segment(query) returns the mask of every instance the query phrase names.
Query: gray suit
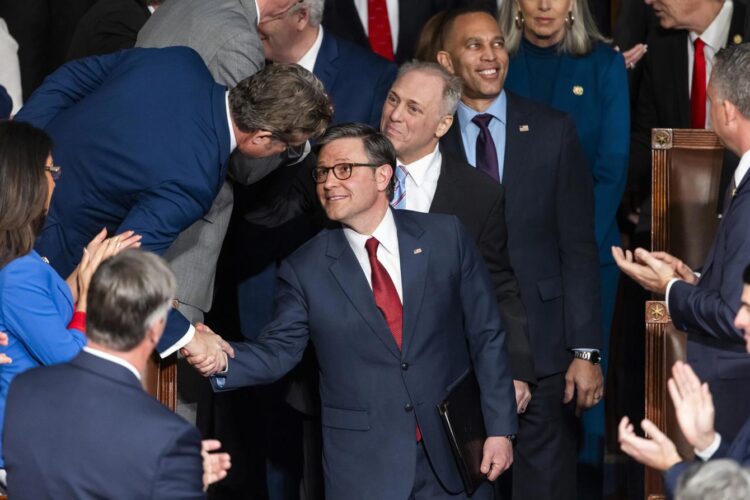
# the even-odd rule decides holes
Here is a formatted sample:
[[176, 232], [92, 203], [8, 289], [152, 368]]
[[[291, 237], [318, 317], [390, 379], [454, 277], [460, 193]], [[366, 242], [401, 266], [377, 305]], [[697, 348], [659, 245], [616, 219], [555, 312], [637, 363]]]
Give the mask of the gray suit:
[[[254, 0], [170, 0], [161, 5], [139, 32], [136, 47], [164, 47], [178, 45], [188, 46], [197, 51], [217, 81], [230, 87], [264, 67], [262, 44], [257, 33], [257, 8]], [[230, 182], [226, 181], [206, 215], [180, 234], [164, 256], [174, 270], [178, 283], [177, 297], [181, 310], [191, 322], [202, 321], [204, 313], [211, 309], [216, 263], [232, 212], [233, 194]], [[254, 160], [235, 154], [230, 163], [229, 174], [243, 182], [247, 182], [248, 169], [269, 171], [281, 161], [278, 157]]]

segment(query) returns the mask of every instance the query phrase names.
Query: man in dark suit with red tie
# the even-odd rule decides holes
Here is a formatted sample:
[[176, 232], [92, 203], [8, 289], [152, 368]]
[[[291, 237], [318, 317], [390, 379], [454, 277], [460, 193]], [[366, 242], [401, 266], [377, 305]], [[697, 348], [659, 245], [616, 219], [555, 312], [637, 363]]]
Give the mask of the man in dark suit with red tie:
[[[516, 412], [510, 370], [505, 349], [505, 336], [489, 276], [476, 248], [456, 217], [390, 209], [396, 153], [387, 138], [366, 125], [348, 124], [331, 127], [321, 140], [317, 167], [312, 171], [318, 196], [329, 219], [342, 223], [341, 227], [323, 231], [289, 257], [279, 269], [275, 316], [256, 341], [234, 344], [238, 352], [226, 371], [211, 379], [217, 391], [275, 381], [298, 363], [309, 340], [314, 346], [320, 368], [320, 392], [326, 498], [334, 500], [371, 500], [417, 498], [468, 499], [436, 406], [473, 370], [481, 391], [480, 404], [488, 437], [483, 444], [481, 470], [492, 481], [512, 463], [511, 437], [516, 431]], [[490, 484], [483, 484], [471, 499], [492, 499]], [[200, 367], [201, 358], [187, 358]]]

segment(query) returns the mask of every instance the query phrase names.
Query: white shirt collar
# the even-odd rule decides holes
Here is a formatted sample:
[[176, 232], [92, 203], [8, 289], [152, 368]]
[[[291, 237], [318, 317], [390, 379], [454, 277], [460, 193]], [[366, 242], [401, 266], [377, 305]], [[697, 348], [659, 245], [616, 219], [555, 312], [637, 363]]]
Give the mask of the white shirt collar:
[[302, 57], [297, 63], [298, 65], [311, 72], [312, 72], [316, 62], [318, 54], [320, 50], [322, 44], [323, 36], [323, 27], [318, 25], [318, 31], [315, 42], [313, 44], [310, 48]]
[[439, 167], [442, 163], [442, 157], [438, 143], [433, 151], [418, 160], [415, 161], [410, 164], [398, 163], [404, 166], [409, 175], [417, 186], [421, 186], [428, 172], [437, 165]]
[[724, 4], [717, 15], [705, 31], [701, 35], [690, 30], [689, 35], [691, 42], [695, 42], [698, 37], [707, 45], [716, 51], [725, 46], [729, 34], [733, 9], [733, 4], [732, 0], [725, 0]]
[[141, 376], [137, 369], [132, 364], [125, 360], [121, 358], [103, 351], [88, 346], [84, 346], [83, 350], [92, 355], [100, 358], [120, 365], [126, 368], [134, 374], [139, 381], [141, 380]]
[[155, 14], [153, 13], [155, 12], [157, 7], [156, 7], [152, 5], [147, 5], [147, 8], [151, 14]]
[[229, 104], [229, 90], [225, 94], [226, 110], [229, 130], [230, 138], [230, 152], [234, 151], [237, 146], [236, 138], [234, 133], [233, 122], [231, 116]]
[[735, 170], [734, 174], [735, 186], [739, 186], [741, 182], [746, 175], [750, 167], [750, 149], [743, 154], [740, 160], [739, 164]]
[[260, 19], [261, 15], [260, 8], [258, 4], [257, 0], [255, 0], [254, 3], [256, 10], [256, 26], [259, 26]]
[[371, 235], [366, 235], [359, 233], [348, 227], [344, 227], [344, 234], [351, 247], [364, 248], [367, 240], [371, 237], [375, 237], [379, 242], [381, 247], [389, 253], [393, 255], [398, 255], [398, 242], [396, 226], [391, 209], [389, 207], [384, 217]]

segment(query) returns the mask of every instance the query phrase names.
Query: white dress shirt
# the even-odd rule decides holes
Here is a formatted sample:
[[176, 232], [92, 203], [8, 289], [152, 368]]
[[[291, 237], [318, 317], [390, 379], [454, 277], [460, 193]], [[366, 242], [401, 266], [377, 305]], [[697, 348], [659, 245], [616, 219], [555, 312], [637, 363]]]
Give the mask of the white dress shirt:
[[344, 234], [371, 288], [372, 288], [371, 275], [371, 268], [365, 244], [370, 237], [375, 237], [379, 242], [377, 253], [377, 259], [384, 266], [395, 286], [402, 304], [403, 298], [397, 230], [391, 209], [388, 209], [383, 219], [371, 235], [361, 234], [348, 227], [344, 227]]
[[[734, 172], [734, 180], [735, 186], [739, 186], [750, 168], [750, 150], [748, 150], [742, 156], [739, 163]], [[671, 288], [674, 283], [679, 280], [676, 278], [670, 280], [667, 286], [665, 296], [665, 300], [667, 308], [667, 312], [669, 313], [669, 300]]]
[[229, 104], [229, 90], [225, 94], [225, 99], [227, 118], [229, 130], [230, 138], [230, 154], [237, 147], [237, 143], [233, 127], [233, 122], [231, 118], [231, 114]]
[[318, 25], [318, 31], [316, 39], [312, 46], [310, 48], [302, 57], [297, 63], [297, 64], [312, 73], [322, 44], [323, 38], [323, 27]]
[[[707, 29], [701, 34], [691, 31], [689, 33], [688, 42], [688, 82], [690, 95], [692, 95], [692, 80], [694, 61], [694, 43], [696, 39], [700, 37], [705, 44], [704, 53], [706, 64], [706, 86], [709, 80], [711, 71], [713, 67], [713, 61], [716, 54], [720, 49], [727, 45], [733, 11], [733, 4], [732, 0], [725, 0], [724, 4], [719, 12]], [[710, 105], [708, 99], [706, 101], [706, 128], [710, 128]]]
[[405, 184], [405, 191], [406, 209], [425, 213], [429, 212], [435, 193], [438, 180], [441, 172], [442, 156], [438, 146], [436, 145], [435, 149], [429, 154], [410, 164], [404, 164], [398, 161], [408, 173]]
[[19, 59], [17, 54], [18, 50], [18, 44], [8, 31], [7, 26], [4, 20], [0, 17], [0, 83], [6, 90], [13, 102], [11, 116], [15, 115], [22, 106], [22, 92]]
[[92, 355], [97, 357], [114, 363], [120, 365], [124, 367], [134, 374], [139, 381], [141, 380], [141, 376], [135, 366], [130, 363], [122, 358], [94, 348], [88, 346], [84, 346], [83, 350]]
[[[399, 26], [399, 0], [386, 0], [389, 21], [394, 55], [397, 50]], [[368, 0], [354, 0], [355, 6], [364, 29], [365, 35], [369, 36], [368, 29]]]

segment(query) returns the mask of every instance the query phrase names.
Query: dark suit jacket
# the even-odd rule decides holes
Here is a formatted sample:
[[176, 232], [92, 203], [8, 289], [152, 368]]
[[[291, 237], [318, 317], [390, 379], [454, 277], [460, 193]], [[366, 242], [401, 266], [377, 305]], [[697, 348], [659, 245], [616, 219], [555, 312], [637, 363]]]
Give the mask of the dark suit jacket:
[[745, 175], [723, 218], [704, 266], [697, 286], [679, 281], [672, 286], [669, 295], [669, 308], [672, 320], [677, 327], [688, 332], [688, 361], [702, 380], [710, 385], [717, 410], [716, 429], [728, 440], [733, 439], [750, 413], [750, 405], [747, 395], [750, 390], [750, 356], [746, 353], [743, 333], [734, 327], [734, 318], [740, 307], [743, 284], [741, 278], [743, 270], [750, 262], [750, 211], [750, 176]]
[[98, 0], [79, 21], [73, 36], [67, 55], [67, 61], [94, 55], [103, 55], [123, 49], [134, 47], [138, 32], [150, 17], [150, 13], [144, 0]]
[[382, 107], [386, 96], [396, 76], [396, 66], [385, 59], [351, 42], [324, 31], [322, 43], [312, 72], [320, 79], [334, 103], [334, 123], [355, 122], [367, 123], [379, 129]]
[[403, 289], [403, 346], [399, 350], [374, 300], [373, 294], [341, 228], [323, 231], [288, 258], [280, 267], [274, 320], [265, 328], [256, 342], [235, 344], [236, 353], [225, 376], [212, 379], [216, 388], [230, 389], [275, 381], [299, 362], [309, 338], [313, 342], [320, 367], [320, 390], [326, 489], [328, 499], [360, 499], [407, 498], [414, 485], [416, 456], [415, 425], [418, 421], [431, 463], [443, 485], [454, 493], [463, 489], [436, 407], [453, 385], [474, 368], [481, 390], [481, 404], [488, 435], [500, 436], [514, 433], [517, 426], [514, 395], [505, 347], [505, 338], [490, 279], [473, 242], [455, 217], [406, 211], [393, 211], [398, 233]]
[[[565, 114], [507, 91], [507, 118], [503, 184], [506, 190], [505, 214], [508, 230], [508, 245], [512, 266], [521, 288], [521, 298], [527, 312], [530, 341], [537, 378], [565, 371], [572, 360], [571, 348], [599, 348], [601, 341], [598, 259], [594, 234], [593, 181], [572, 120]], [[457, 116], [453, 125], [441, 141], [443, 150], [466, 160]]]
[[508, 233], [505, 220], [505, 191], [502, 185], [492, 181], [489, 177], [462, 161], [444, 154], [437, 186], [430, 209], [430, 213], [443, 213], [456, 215], [474, 240], [483, 258], [492, 279], [504, 327], [507, 334], [507, 345], [513, 378], [533, 383], [536, 379], [528, 337], [528, 327], [525, 309], [520, 299], [520, 289], [511, 264], [507, 245]]
[[0, 85], [0, 120], [2, 120], [10, 118], [11, 110], [12, 112], [13, 103], [4, 86]]
[[[631, 149], [629, 186], [637, 192], [634, 202], [636, 206], [648, 198], [651, 191], [651, 128], [691, 128], [687, 42], [689, 33], [685, 30], [667, 30], [659, 27], [651, 31], [647, 41], [648, 51], [641, 62], [643, 70], [637, 102], [632, 121]], [[746, 7], [741, 1], [734, 1], [734, 9], [727, 43], [734, 43], [735, 36], [741, 36], [743, 40], [748, 40], [750, 31], [745, 30]], [[725, 157], [720, 190], [722, 197], [738, 161], [737, 157], [727, 150]], [[718, 207], [724, 203], [720, 199]]]
[[[229, 129], [225, 100], [226, 87], [216, 84], [197, 53], [183, 46], [164, 49], [136, 49], [73, 61], [51, 75], [15, 117], [47, 130], [54, 142], [53, 156], [65, 173], [58, 181], [46, 222], [36, 247], [40, 254], [47, 257], [61, 276], [67, 276], [77, 264], [88, 241], [105, 226], [111, 235], [130, 229], [142, 235], [142, 248], [161, 254], [168, 248], [180, 232], [207, 213], [224, 179], [229, 150]], [[158, 349], [161, 353], [187, 331], [187, 319], [173, 313]]]
[[200, 453], [200, 436], [196, 429], [145, 393], [138, 379], [126, 368], [83, 351], [69, 363], [34, 369], [16, 377], [10, 387], [3, 440], [9, 495], [18, 500], [29, 499], [37, 500], [66, 498], [87, 499], [109, 498], [126, 499], [204, 499], [202, 488], [202, 461]]
[[[399, 0], [399, 23], [398, 42], [396, 47], [395, 62], [399, 65], [412, 59], [420, 32], [428, 19], [438, 12], [470, 3], [480, 3], [494, 11], [496, 5], [494, 1], [485, 0], [478, 2], [473, 2], [469, 0]], [[360, 19], [353, 0], [325, 0], [325, 6], [323, 20], [323, 26], [332, 33], [370, 49], [369, 40]]]

